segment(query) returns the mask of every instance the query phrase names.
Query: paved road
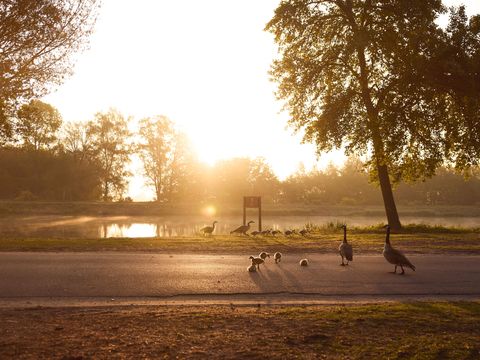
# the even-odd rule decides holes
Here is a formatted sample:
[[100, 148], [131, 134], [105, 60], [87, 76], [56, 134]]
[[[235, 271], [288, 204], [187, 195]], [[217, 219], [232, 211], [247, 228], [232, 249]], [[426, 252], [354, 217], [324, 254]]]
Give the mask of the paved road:
[[445, 295], [480, 296], [480, 256], [429, 255], [411, 256], [411, 260], [417, 267], [417, 272], [409, 271], [403, 276], [388, 273], [394, 268], [386, 263], [382, 256], [357, 256], [348, 268], [339, 266], [339, 257], [332, 255], [309, 255], [310, 266], [303, 268], [297, 264], [302, 255], [286, 255], [280, 264], [276, 264], [271, 260], [257, 273], [246, 272], [249, 261], [246, 256], [232, 255], [174, 255], [131, 253], [0, 253], [0, 299], [38, 297], [139, 297], [165, 297], [178, 295], [217, 294], [313, 294], [328, 296], [364, 295], [368, 296], [429, 295]]

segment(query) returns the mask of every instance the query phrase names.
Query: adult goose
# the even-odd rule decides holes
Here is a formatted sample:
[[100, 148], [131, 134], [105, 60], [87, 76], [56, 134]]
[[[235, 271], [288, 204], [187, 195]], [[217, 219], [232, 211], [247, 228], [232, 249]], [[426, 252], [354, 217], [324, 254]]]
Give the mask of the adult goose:
[[391, 245], [390, 240], [390, 226], [386, 224], [386, 236], [383, 254], [386, 260], [391, 264], [395, 265], [394, 273], [396, 273], [398, 265], [402, 269], [401, 275], [405, 274], [404, 267], [408, 267], [414, 271], [416, 270], [415, 266], [413, 265], [403, 253], [398, 250], [394, 249]]
[[211, 235], [215, 229], [215, 224], [219, 222], [218, 221], [214, 221], [212, 225], [213, 226], [206, 226], [200, 229], [200, 233], [201, 232], [205, 235]]
[[[348, 226], [344, 225], [342, 226], [344, 234], [343, 240], [339, 247], [339, 252], [342, 259], [342, 263], [340, 265], [342, 266], [349, 265], [349, 261], [353, 261], [353, 251], [352, 247], [347, 241], [347, 227]], [[344, 262], [344, 257], [347, 261], [346, 265]]]
[[229, 233], [231, 234], [235, 234], [233, 233], [239, 234], [248, 235], [247, 232], [248, 231], [250, 230], [250, 224], [255, 222], [253, 221], [249, 221], [247, 225], [243, 225], [234, 230]]

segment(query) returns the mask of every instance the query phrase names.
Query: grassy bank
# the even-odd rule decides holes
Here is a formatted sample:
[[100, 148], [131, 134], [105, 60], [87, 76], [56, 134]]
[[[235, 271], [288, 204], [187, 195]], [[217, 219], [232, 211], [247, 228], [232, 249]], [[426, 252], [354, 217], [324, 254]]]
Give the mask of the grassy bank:
[[[117, 203], [93, 202], [52, 202], [30, 201], [0, 201], [0, 216], [17, 215], [23, 215], [27, 216], [34, 215], [66, 215], [73, 216], [77, 215], [100, 216], [159, 216], [182, 215], [196, 215], [203, 216], [205, 207], [214, 205], [218, 216], [242, 215], [242, 202], [225, 204], [213, 202], [207, 203], [182, 203], [164, 204], [152, 202], [121, 202]], [[265, 203], [263, 207], [263, 214], [272, 216], [293, 215], [303, 215], [334, 216], [342, 218], [352, 216], [385, 216], [384, 205], [351, 206], [320, 204], [271, 204]], [[400, 216], [439, 217], [480, 217], [480, 206], [446, 206], [398, 205]], [[250, 212], [255, 215], [254, 210]]]
[[[185, 237], [149, 238], [110, 238], [104, 239], [10, 238], [0, 238], [0, 251], [128, 251], [186, 253], [225, 253], [238, 254], [259, 250], [267, 251], [328, 253], [336, 252], [342, 236], [338, 231], [324, 231], [311, 234], [306, 237], [298, 236], [289, 237], [281, 236], [274, 237], [232, 236], [225, 235], [206, 237], [199, 236]], [[392, 235], [392, 244], [408, 253], [457, 253], [480, 254], [480, 234], [471, 230], [460, 230], [451, 232], [405, 233]], [[370, 230], [361, 228], [352, 230], [349, 234], [349, 241], [353, 246], [356, 254], [365, 254], [382, 252], [385, 235], [376, 228]]]
[[277, 306], [256, 307], [206, 306], [67, 308], [39, 308], [18, 310], [0, 309], [0, 358], [62, 358], [66, 359], [103, 358], [165, 358], [254, 359], [258, 358], [281, 359], [289, 358], [378, 359], [480, 359], [480, 303], [461, 302], [457, 303], [414, 303], [355, 306], [309, 306], [305, 307]]

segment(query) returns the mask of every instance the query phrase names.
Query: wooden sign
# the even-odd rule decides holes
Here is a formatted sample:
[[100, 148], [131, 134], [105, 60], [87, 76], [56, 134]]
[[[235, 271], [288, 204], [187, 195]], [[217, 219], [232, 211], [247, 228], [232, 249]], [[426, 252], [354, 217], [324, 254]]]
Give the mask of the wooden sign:
[[262, 218], [261, 201], [261, 197], [259, 196], [244, 196], [243, 213], [243, 224], [246, 225], [246, 209], [249, 208], [257, 208], [259, 209], [258, 220], [258, 227], [259, 231], [262, 231]]

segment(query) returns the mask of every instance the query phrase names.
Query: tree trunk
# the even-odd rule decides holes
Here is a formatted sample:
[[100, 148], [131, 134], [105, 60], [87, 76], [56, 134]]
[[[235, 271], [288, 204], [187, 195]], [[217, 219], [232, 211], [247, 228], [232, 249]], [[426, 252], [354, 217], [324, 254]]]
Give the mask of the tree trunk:
[[388, 222], [392, 230], [397, 230], [397, 231], [401, 229], [401, 225], [398, 214], [394, 198], [391, 184], [388, 173], [388, 169], [386, 165], [382, 165], [377, 163], [378, 176], [382, 193], [386, 214]]
[[106, 202], [108, 199], [109, 189], [109, 185], [108, 181], [105, 181], [104, 184], [104, 189], [103, 200]]

